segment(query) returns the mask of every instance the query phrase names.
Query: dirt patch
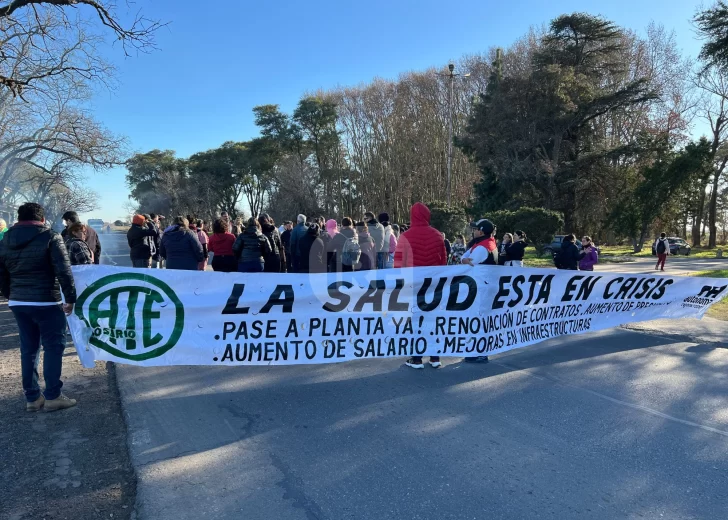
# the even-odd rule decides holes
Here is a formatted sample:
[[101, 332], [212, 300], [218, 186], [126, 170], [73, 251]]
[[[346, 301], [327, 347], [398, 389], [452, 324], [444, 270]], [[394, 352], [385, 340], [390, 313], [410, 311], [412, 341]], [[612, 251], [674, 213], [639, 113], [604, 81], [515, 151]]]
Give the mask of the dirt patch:
[[2, 457], [0, 468], [0, 520], [119, 519], [132, 519], [135, 497], [135, 478], [128, 455], [126, 426], [123, 419], [113, 365], [99, 362], [94, 369], [84, 369], [80, 364], [74, 348], [70, 346], [65, 352], [63, 366], [64, 393], [80, 402], [76, 408], [50, 413], [27, 413], [21, 387], [19, 343], [16, 324], [8, 307], [4, 302], [0, 307], [0, 415], [2, 422], [0, 433], [0, 453]]

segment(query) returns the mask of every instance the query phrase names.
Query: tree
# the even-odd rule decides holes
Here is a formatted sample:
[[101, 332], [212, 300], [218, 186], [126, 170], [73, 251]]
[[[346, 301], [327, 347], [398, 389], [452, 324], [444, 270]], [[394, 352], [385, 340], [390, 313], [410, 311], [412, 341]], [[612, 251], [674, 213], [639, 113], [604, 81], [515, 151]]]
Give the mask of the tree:
[[[60, 77], [70, 81], [103, 79], [111, 68], [98, 57], [95, 47], [103, 41], [103, 34], [107, 32], [120, 42], [127, 56], [131, 50], [144, 51], [154, 47], [154, 32], [163, 25], [138, 14], [129, 25], [122, 23], [113, 3], [104, 0], [1, 0], [0, 5], [0, 30], [3, 36], [0, 40], [0, 86], [7, 88], [12, 95], [23, 97], [28, 90], [40, 90], [48, 93], [46, 80]], [[88, 9], [89, 17], [78, 11], [79, 7]]]
[[430, 225], [440, 231], [446, 234], [446, 236], [451, 238], [464, 231], [468, 223], [467, 215], [464, 208], [460, 206], [451, 204], [449, 207], [445, 201], [434, 201], [427, 204], [431, 213]]
[[125, 179], [130, 190], [130, 198], [139, 202], [138, 211], [145, 213], [155, 213], [168, 216], [189, 214], [189, 205], [186, 199], [187, 181], [187, 161], [177, 158], [175, 152], [171, 150], [160, 151], [156, 149], [142, 154], [136, 154], [126, 161], [127, 174]]
[[495, 224], [500, 235], [508, 232], [513, 233], [518, 230], [524, 231], [527, 235], [530, 243], [533, 244], [538, 254], [542, 255], [544, 247], [552, 242], [555, 235], [564, 225], [563, 217], [559, 213], [541, 208], [522, 207], [514, 211], [502, 210], [487, 214], [488, 218]]
[[697, 142], [689, 144], [678, 152], [671, 150], [664, 136], [653, 144], [653, 160], [645, 161], [644, 166], [634, 171], [635, 176], [630, 187], [621, 201], [615, 208], [610, 216], [614, 231], [632, 239], [635, 253], [641, 251], [650, 226], [654, 221], [664, 213], [681, 189], [694, 179], [704, 177], [711, 168], [711, 143], [703, 137]]
[[532, 204], [563, 212], [567, 230], [578, 228], [583, 190], [591, 184], [613, 176], [615, 168], [640, 153], [637, 140], [615, 132], [614, 124], [632, 110], [656, 99], [647, 78], [642, 76], [631, 77], [625, 56], [629, 53], [627, 34], [605, 19], [582, 13], [560, 16], [551, 22], [550, 29], [533, 53], [530, 69], [516, 74], [500, 73], [497, 62], [487, 90], [475, 105], [466, 133], [458, 142], [478, 163], [483, 177], [481, 188], [497, 188], [503, 196], [499, 201], [500, 207], [515, 207], [527, 200]]
[[694, 21], [700, 37], [705, 40], [700, 52], [699, 57], [705, 64], [704, 70], [715, 67], [721, 69], [725, 69], [728, 65], [728, 4], [723, 0], [719, 0], [710, 8], [698, 11], [694, 17]]

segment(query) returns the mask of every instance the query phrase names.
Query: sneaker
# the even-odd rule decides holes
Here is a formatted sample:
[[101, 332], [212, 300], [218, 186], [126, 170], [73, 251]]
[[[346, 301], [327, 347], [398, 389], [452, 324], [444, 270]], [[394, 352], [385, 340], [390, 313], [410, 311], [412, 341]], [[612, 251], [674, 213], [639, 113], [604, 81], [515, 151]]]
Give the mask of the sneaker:
[[468, 357], [464, 358], [465, 363], [466, 362], [473, 363], [488, 363], [489, 361], [488, 356], [479, 356], [475, 357]]
[[26, 405], [26, 411], [31, 412], [36, 412], [43, 408], [45, 401], [44, 395], [40, 395], [38, 399], [33, 402], [27, 402]]
[[433, 368], [440, 368], [442, 365], [440, 361], [434, 361], [430, 360], [430, 366]]
[[405, 365], [411, 368], [416, 369], [423, 369], [424, 365], [421, 360], [419, 361], [418, 361], [413, 358], [409, 358], [405, 363]]
[[57, 398], [52, 400], [46, 400], [44, 408], [48, 412], [50, 412], [73, 407], [77, 404], [77, 401], [66, 396], [62, 394]]

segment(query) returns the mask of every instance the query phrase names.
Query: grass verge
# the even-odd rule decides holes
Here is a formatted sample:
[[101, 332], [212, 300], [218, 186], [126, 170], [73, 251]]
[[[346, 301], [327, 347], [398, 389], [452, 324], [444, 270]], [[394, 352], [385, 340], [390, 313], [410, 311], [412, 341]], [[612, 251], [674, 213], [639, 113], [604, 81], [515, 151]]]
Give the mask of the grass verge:
[[[708, 316], [725, 321], [728, 321], [728, 298], [724, 297], [721, 301], [711, 306], [707, 313]], [[728, 269], [721, 270], [703, 271], [691, 274], [691, 276], [717, 278], [728, 278]]]

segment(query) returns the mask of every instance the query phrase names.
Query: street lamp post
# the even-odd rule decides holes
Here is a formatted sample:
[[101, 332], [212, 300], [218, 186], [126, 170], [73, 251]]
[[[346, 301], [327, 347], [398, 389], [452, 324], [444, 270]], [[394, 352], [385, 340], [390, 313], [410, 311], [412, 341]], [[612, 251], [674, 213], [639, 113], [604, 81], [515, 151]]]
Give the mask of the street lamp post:
[[[448, 114], [448, 141], [447, 164], [447, 179], [446, 183], [447, 199], [447, 203], [448, 207], [451, 206], [451, 178], [452, 170], [453, 138], [453, 108], [454, 86], [454, 78], [462, 74], [454, 74], [455, 65], [451, 62], [448, 66], [448, 73], [443, 75], [449, 78]], [[461, 77], [466, 78], [470, 76], [469, 72]]]

